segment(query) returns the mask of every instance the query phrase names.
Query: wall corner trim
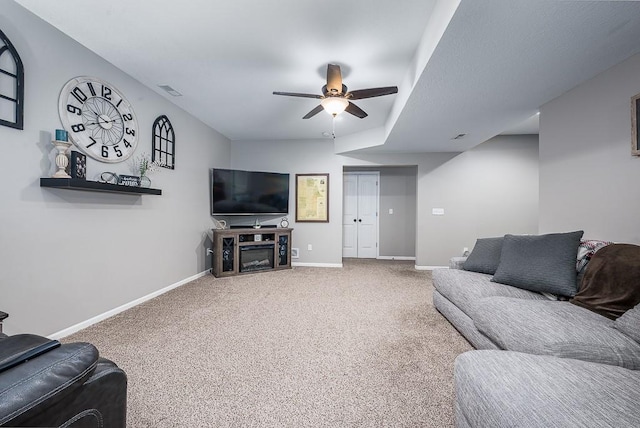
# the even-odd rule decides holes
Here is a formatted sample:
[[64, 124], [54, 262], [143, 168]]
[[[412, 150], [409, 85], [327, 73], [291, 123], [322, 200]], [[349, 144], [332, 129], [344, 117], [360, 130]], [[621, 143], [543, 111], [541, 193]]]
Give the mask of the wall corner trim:
[[61, 339], [74, 333], [129, 309], [145, 302], [165, 293], [206, 275], [211, 272], [207, 269], [207, 270], [177, 282], [166, 287], [139, 298], [84, 321], [57, 332], [47, 336], [51, 339]]

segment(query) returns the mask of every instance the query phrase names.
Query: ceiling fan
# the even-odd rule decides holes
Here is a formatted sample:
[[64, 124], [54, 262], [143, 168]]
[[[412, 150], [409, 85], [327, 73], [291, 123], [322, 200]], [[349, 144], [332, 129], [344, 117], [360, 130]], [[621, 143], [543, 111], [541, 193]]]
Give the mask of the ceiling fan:
[[343, 111], [345, 111], [361, 119], [367, 117], [368, 114], [350, 101], [394, 94], [398, 92], [398, 88], [394, 86], [357, 90], [349, 92], [347, 86], [343, 84], [340, 66], [335, 64], [328, 64], [327, 69], [327, 84], [322, 87], [322, 95], [300, 93], [284, 92], [273, 92], [274, 95], [279, 95], [299, 97], [321, 99], [320, 104], [304, 116], [303, 119], [309, 119], [324, 109], [326, 111], [334, 117]]

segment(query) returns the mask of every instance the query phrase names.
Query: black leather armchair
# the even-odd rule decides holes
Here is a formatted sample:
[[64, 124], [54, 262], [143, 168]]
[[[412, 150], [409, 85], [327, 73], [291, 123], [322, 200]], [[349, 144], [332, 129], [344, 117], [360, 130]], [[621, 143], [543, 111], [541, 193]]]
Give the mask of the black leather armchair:
[[117, 428], [126, 426], [126, 395], [127, 381], [126, 374], [111, 361], [100, 357], [97, 349], [89, 343], [80, 343], [61, 344], [44, 337], [26, 334], [7, 336], [0, 333], [0, 426], [61, 427], [94, 427]]

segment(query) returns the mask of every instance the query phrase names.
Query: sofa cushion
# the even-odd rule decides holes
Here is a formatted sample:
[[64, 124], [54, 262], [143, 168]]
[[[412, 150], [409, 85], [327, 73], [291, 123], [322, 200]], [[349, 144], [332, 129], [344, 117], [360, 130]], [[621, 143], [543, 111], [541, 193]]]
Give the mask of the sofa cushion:
[[491, 349], [495, 350], [501, 349], [483, 334], [478, 331], [474, 324], [473, 320], [456, 306], [443, 296], [437, 290], [433, 290], [433, 302], [434, 306], [464, 337], [475, 349]]
[[477, 239], [472, 251], [469, 255], [463, 266], [465, 270], [494, 275], [500, 261], [502, 247], [503, 237], [496, 237], [494, 238], [483, 238]]
[[574, 296], [577, 289], [577, 282], [576, 263], [578, 246], [584, 231], [568, 232], [535, 236], [531, 235], [505, 235], [499, 265], [493, 277], [493, 281], [533, 291], [550, 293], [563, 296]]
[[623, 315], [614, 321], [614, 327], [631, 338], [640, 343], [640, 304], [629, 310]]
[[441, 269], [433, 269], [433, 283], [436, 289], [445, 297], [467, 315], [473, 318], [473, 311], [475, 306], [481, 298], [492, 296], [506, 296], [527, 299], [532, 299], [547, 300], [547, 298], [537, 293], [501, 284], [490, 282], [491, 276], [463, 270]]
[[624, 427], [640, 426], [640, 372], [617, 367], [580, 361], [502, 351], [470, 351], [456, 357], [454, 372], [456, 403], [456, 426], [491, 427], [499, 428], [506, 427]]
[[474, 323], [478, 330], [504, 350], [577, 359], [625, 367], [631, 369], [640, 369], [640, 344], [613, 328], [614, 322], [597, 314], [566, 302], [546, 300], [538, 301], [499, 297], [482, 298], [475, 309]]
[[627, 311], [640, 303], [640, 250], [640, 246], [628, 244], [612, 244], [601, 249], [595, 253], [586, 268], [580, 290], [570, 302], [612, 319], [618, 318]]

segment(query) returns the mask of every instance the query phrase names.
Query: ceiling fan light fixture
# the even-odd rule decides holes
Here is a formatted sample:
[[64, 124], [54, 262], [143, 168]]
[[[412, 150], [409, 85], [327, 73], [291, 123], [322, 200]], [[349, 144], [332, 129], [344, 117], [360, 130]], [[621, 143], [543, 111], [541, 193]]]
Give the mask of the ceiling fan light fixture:
[[350, 102], [344, 98], [340, 97], [327, 97], [322, 99], [320, 103], [326, 112], [335, 117], [336, 116], [341, 113], [346, 109]]

